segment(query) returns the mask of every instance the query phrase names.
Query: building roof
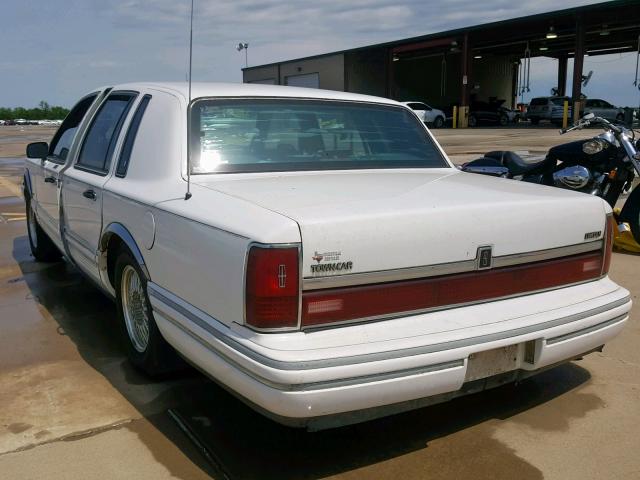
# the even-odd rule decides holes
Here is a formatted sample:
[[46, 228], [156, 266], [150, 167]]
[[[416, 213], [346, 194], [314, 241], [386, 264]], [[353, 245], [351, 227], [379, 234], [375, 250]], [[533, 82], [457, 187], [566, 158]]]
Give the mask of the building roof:
[[[553, 43], [556, 49], [549, 48], [542, 53], [536, 48], [532, 50], [531, 56], [548, 56], [571, 55], [574, 47], [576, 20], [581, 17], [587, 25], [598, 25], [600, 29], [604, 24], [612, 34], [599, 38], [597, 43], [590, 44], [594, 49], [618, 46], [637, 39], [637, 30], [640, 26], [640, 3], [636, 0], [615, 0], [509, 19], [397, 40], [337, 51], [243, 68], [243, 71], [342, 54], [354, 53], [371, 49], [386, 48], [402, 50], [402, 46], [422, 43], [426, 45], [431, 41], [442, 39], [454, 40], [468, 34], [473, 38], [473, 47], [478, 49], [487, 48], [498, 49], [497, 53], [523, 53], [523, 42], [545, 43], [544, 34], [552, 25], [559, 36]], [[518, 48], [511, 48], [515, 43]], [[608, 52], [593, 52], [596, 54]]]

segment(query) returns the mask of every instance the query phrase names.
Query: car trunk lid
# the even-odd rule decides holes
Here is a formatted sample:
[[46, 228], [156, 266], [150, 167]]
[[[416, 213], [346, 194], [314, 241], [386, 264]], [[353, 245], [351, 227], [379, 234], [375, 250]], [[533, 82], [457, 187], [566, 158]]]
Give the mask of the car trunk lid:
[[[204, 186], [244, 199], [293, 219], [300, 225], [303, 251], [302, 274], [307, 278], [390, 270], [475, 260], [480, 246], [491, 246], [493, 257], [513, 255], [584, 243], [586, 233], [594, 240], [592, 232], [603, 232], [604, 209], [600, 200], [591, 196], [554, 188], [464, 173], [451, 169], [318, 172], [286, 174], [255, 174], [228, 176], [200, 182]], [[333, 264], [345, 264], [340, 267], [316, 267]]]

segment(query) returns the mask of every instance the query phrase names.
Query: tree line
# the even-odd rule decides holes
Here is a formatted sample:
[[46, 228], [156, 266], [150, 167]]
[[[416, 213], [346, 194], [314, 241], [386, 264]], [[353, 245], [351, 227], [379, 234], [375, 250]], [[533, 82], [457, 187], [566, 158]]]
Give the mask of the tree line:
[[64, 119], [69, 112], [69, 109], [59, 106], [50, 106], [47, 102], [43, 100], [34, 108], [28, 108], [20, 107], [12, 108], [0, 107], [0, 120], [13, 120], [17, 119], [36, 120], [55, 120]]

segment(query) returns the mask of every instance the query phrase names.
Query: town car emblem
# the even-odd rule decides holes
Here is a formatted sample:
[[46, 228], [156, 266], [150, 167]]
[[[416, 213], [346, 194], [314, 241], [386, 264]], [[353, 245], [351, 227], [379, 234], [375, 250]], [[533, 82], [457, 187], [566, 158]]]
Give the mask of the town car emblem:
[[349, 271], [353, 268], [353, 261], [340, 261], [341, 251], [335, 251], [318, 253], [316, 250], [311, 258], [318, 263], [316, 264], [311, 264], [310, 267], [312, 273], [327, 273]]
[[476, 268], [479, 270], [491, 268], [492, 264], [492, 246], [482, 246], [478, 247], [476, 259]]
[[601, 236], [602, 232], [600, 229], [599, 231], [587, 232], [584, 236], [584, 240], [591, 240], [599, 238]]

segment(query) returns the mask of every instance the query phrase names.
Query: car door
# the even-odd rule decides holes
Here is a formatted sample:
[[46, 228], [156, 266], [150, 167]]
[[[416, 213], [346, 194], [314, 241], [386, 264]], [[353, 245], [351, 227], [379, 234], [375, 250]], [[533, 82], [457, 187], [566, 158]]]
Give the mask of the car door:
[[432, 123], [435, 119], [434, 115], [433, 108], [425, 104], [420, 103], [421, 107], [424, 111], [423, 121], [427, 123]]
[[427, 115], [426, 107], [423, 103], [413, 102], [408, 104], [408, 105], [411, 109], [415, 111], [416, 115], [424, 122], [426, 122], [426, 113]]
[[585, 102], [585, 107], [583, 115], [587, 114], [592, 113], [596, 116], [601, 116], [602, 112], [601, 104], [600, 100], [596, 99], [587, 99]]
[[610, 121], [615, 121], [618, 113], [618, 109], [611, 104], [601, 99], [601, 114], [600, 116]]
[[79, 148], [79, 152], [72, 168], [67, 169], [62, 178], [62, 197], [64, 216], [64, 231], [70, 253], [74, 260], [86, 271], [97, 279], [99, 275], [95, 258], [98, 248], [99, 238], [102, 227], [102, 189], [108, 179], [111, 165], [122, 127], [133, 102], [138, 92], [124, 91], [114, 91], [109, 94], [99, 107], [85, 133]]
[[81, 123], [98, 97], [100, 92], [95, 92], [81, 99], [72, 109], [54, 136], [49, 147], [49, 154], [42, 164], [42, 174], [38, 180], [38, 217], [41, 224], [50, 237], [56, 239], [59, 235], [59, 197], [60, 187], [59, 183], [60, 174], [67, 160], [75, 138]]

